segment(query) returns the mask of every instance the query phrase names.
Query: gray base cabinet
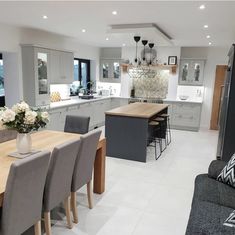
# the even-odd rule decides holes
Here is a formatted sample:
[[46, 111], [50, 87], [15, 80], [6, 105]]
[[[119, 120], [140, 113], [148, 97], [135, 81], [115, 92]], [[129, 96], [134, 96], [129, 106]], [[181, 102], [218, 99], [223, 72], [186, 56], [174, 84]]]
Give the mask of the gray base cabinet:
[[200, 121], [202, 104], [200, 103], [196, 103], [176, 102], [171, 102], [167, 101], [169, 102], [164, 102], [170, 105], [168, 111], [168, 112], [170, 116], [170, 120], [171, 128], [176, 129], [183, 130], [198, 131], [200, 127]]
[[89, 101], [84, 103], [71, 105], [61, 108], [56, 108], [49, 110], [50, 117], [50, 121], [47, 127], [47, 129], [53, 130], [62, 131], [64, 130], [64, 127], [66, 115], [73, 115], [90, 116], [90, 130], [101, 126], [105, 124], [105, 112], [111, 109], [122, 106], [123, 105], [128, 104], [128, 99], [116, 98], [109, 98], [105, 99], [99, 100], [89, 102]]

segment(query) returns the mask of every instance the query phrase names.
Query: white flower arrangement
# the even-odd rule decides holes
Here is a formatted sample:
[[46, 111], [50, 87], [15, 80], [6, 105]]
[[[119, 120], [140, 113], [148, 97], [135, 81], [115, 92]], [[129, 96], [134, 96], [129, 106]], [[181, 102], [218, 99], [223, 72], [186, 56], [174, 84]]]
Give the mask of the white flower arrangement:
[[22, 101], [22, 102], [15, 104], [11, 109], [7, 107], [0, 109], [0, 126], [6, 127], [8, 129], [13, 129], [19, 132], [20, 133], [28, 133], [34, 130], [38, 130], [40, 127], [42, 128], [46, 126], [49, 121], [49, 114], [46, 112], [42, 112], [38, 110], [34, 110], [29, 107], [29, 106], [26, 102]]

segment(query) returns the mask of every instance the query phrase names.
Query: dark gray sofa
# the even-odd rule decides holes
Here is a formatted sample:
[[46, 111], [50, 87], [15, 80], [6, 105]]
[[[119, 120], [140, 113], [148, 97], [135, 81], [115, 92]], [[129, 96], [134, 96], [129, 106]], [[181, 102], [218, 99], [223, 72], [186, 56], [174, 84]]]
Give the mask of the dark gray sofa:
[[224, 222], [233, 210], [235, 210], [235, 189], [227, 185], [217, 181], [216, 179], [219, 174], [223, 168], [226, 164], [225, 162], [216, 160], [211, 163], [209, 167], [208, 174], [202, 174], [197, 176], [195, 180], [195, 186], [193, 199], [191, 209], [191, 211], [186, 231], [186, 235], [235, 235], [235, 228], [228, 227], [223, 225]]

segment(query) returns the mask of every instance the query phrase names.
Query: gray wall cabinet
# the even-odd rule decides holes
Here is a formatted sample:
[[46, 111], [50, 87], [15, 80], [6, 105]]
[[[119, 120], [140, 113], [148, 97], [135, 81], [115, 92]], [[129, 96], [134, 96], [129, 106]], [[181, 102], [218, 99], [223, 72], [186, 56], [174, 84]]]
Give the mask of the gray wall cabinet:
[[71, 84], [74, 80], [73, 70], [74, 62], [74, 56], [72, 52], [66, 52], [62, 51], [50, 50], [50, 70], [51, 84]]
[[121, 74], [121, 69], [120, 65], [121, 61], [120, 59], [100, 59], [100, 81], [103, 82], [107, 82], [118, 83], [120, 82]]
[[205, 60], [199, 59], [181, 59], [180, 63], [179, 74], [179, 85], [193, 85], [198, 86], [203, 85], [204, 77], [204, 72]]
[[39, 106], [46, 105], [50, 103], [50, 75], [49, 71], [50, 65], [50, 51], [47, 49], [37, 47], [29, 46], [22, 46], [22, 61], [23, 83], [23, 91], [24, 99], [29, 105], [34, 106]]
[[73, 52], [68, 52], [50, 49], [32, 45], [21, 45], [22, 51], [22, 64], [23, 80], [24, 100], [32, 106], [41, 106], [50, 104], [50, 84], [71, 84], [73, 81]]

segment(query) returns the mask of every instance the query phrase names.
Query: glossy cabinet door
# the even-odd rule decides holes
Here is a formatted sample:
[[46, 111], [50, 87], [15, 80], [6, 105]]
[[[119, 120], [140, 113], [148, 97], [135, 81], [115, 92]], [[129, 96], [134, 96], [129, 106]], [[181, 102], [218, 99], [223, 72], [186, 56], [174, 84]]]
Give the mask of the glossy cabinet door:
[[36, 48], [34, 49], [35, 65], [35, 88], [36, 102], [36, 106], [45, 105], [49, 104], [50, 100], [49, 98], [50, 94], [50, 87], [49, 70], [50, 66], [49, 63], [49, 58], [50, 54], [49, 50], [40, 48]]
[[73, 81], [74, 80], [73, 73], [74, 57], [72, 52], [66, 52], [55, 50], [50, 50], [50, 70], [51, 80], [51, 84], [71, 84]]
[[120, 60], [116, 59], [101, 59], [100, 64], [100, 80], [104, 82], [120, 82], [121, 73], [120, 64]]
[[198, 131], [200, 127], [200, 122], [202, 105], [201, 103], [197, 103], [179, 102], [163, 102], [169, 104], [168, 113], [170, 116], [170, 124], [172, 129]]
[[51, 130], [59, 131], [63, 131], [64, 130], [65, 118], [66, 108], [59, 108], [61, 109], [50, 110], [49, 112], [50, 118], [50, 122], [48, 124], [46, 129]]
[[74, 81], [73, 70], [74, 60], [74, 56], [72, 52], [60, 52], [60, 83], [66, 84], [70, 84]]
[[51, 84], [58, 84], [60, 80], [60, 52], [55, 50], [51, 50], [50, 53], [50, 70]]
[[180, 63], [179, 80], [179, 85], [194, 85], [198, 86], [203, 85], [204, 75], [204, 69], [205, 61], [203, 60], [186, 59], [182, 59]]

